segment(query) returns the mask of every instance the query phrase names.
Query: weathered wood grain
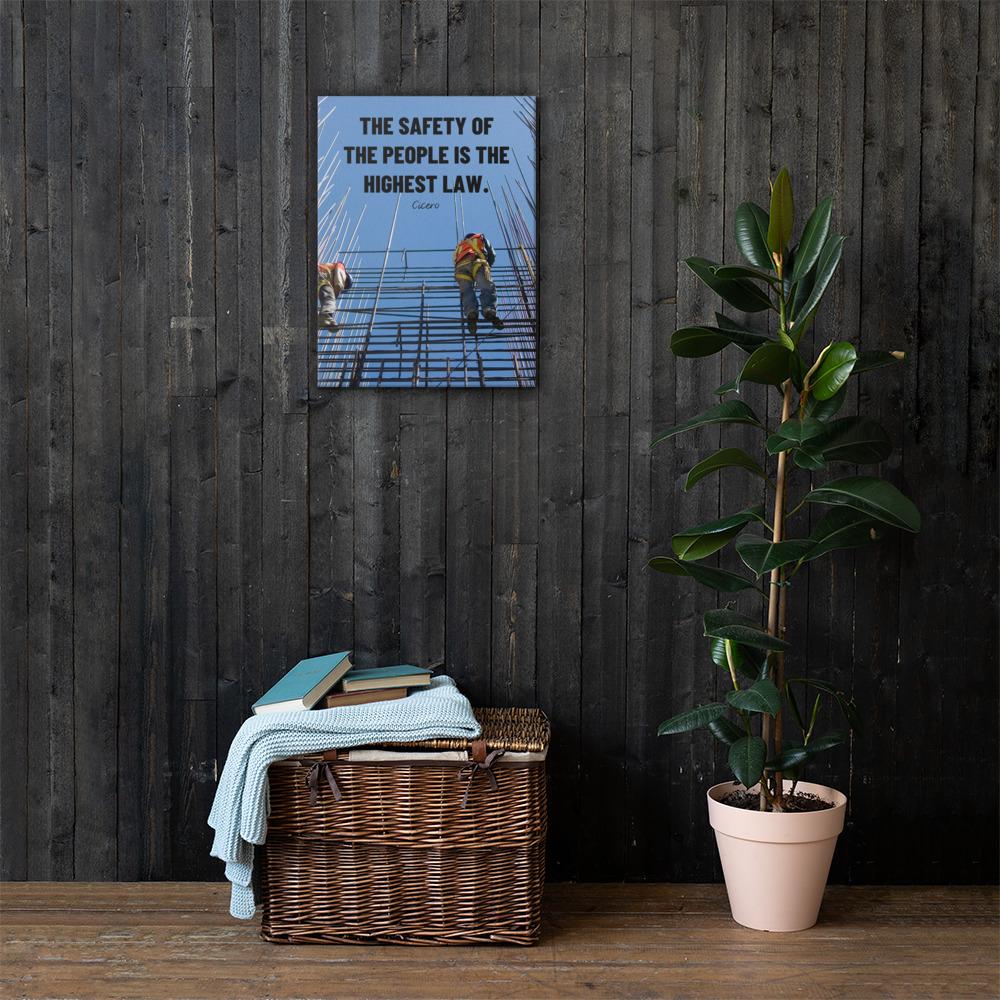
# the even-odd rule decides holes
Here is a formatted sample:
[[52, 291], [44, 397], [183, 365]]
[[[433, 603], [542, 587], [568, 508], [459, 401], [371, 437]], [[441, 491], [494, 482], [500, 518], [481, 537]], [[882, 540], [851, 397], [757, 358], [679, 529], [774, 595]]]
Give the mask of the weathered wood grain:
[[4, 992], [30, 998], [45, 996], [170, 998], [221, 995], [236, 997], [326, 995], [369, 997], [469, 995], [488, 997], [763, 997], [821, 996], [992, 997], [996, 992], [997, 889], [836, 888], [828, 890], [818, 926], [796, 935], [771, 935], [738, 927], [730, 918], [723, 888], [716, 885], [550, 885], [545, 896], [542, 943], [536, 948], [413, 948], [346, 946], [275, 947], [258, 939], [256, 922], [236, 922], [225, 913], [228, 893], [219, 885], [164, 883], [156, 884], [3, 886]]

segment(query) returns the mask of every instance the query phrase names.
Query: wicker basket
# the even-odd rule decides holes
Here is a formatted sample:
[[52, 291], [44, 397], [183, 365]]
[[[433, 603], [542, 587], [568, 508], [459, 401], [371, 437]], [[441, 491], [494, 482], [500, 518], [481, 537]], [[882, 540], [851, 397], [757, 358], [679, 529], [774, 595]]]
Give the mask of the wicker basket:
[[538, 940], [544, 872], [546, 820], [545, 757], [549, 735], [548, 721], [540, 711], [521, 709], [480, 709], [475, 712], [484, 730], [479, 741], [444, 740], [382, 748], [390, 753], [331, 752], [285, 760], [270, 768], [270, 811], [267, 842], [261, 856], [262, 937], [276, 943], [532, 944]]

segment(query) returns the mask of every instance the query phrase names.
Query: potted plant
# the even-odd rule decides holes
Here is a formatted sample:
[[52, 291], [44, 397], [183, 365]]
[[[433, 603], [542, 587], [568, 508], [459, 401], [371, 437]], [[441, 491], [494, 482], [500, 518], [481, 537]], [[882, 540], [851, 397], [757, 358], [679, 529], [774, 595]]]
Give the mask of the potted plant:
[[[847, 799], [840, 791], [801, 781], [803, 771], [817, 755], [846, 741], [846, 730], [818, 731], [824, 699], [837, 704], [847, 729], [859, 728], [853, 699], [822, 678], [786, 676], [786, 596], [813, 562], [837, 549], [862, 546], [878, 538], [884, 528], [919, 531], [920, 516], [914, 504], [890, 483], [874, 475], [837, 474], [837, 466], [879, 465], [893, 450], [885, 430], [867, 415], [840, 416], [849, 378], [903, 360], [903, 352], [860, 352], [847, 341], [830, 341], [813, 356], [803, 343], [841, 259], [844, 237], [830, 233], [831, 198], [817, 204], [793, 246], [793, 196], [788, 171], [783, 169], [772, 184], [769, 212], [749, 201], [735, 210], [735, 239], [747, 265], [727, 265], [692, 256], [684, 262], [702, 282], [740, 313], [776, 313], [775, 334], [717, 312], [715, 325], [684, 326], [673, 334], [670, 348], [678, 357], [699, 359], [732, 347], [747, 354], [738, 376], [716, 390], [722, 401], [659, 435], [653, 446], [700, 426], [738, 424], [758, 429], [762, 448], [756, 457], [739, 448], [725, 447], [694, 465], [687, 478], [686, 490], [710, 475], [735, 470], [761, 478], [765, 502], [674, 534], [671, 554], [652, 558], [651, 568], [687, 578], [732, 598], [727, 606], [704, 612], [704, 633], [710, 643], [710, 659], [732, 685], [724, 701], [692, 707], [660, 724], [659, 734], [675, 734], [705, 727], [728, 748], [728, 762], [736, 779], [708, 790], [709, 819], [715, 831], [734, 920], [749, 927], [779, 931], [805, 929], [816, 921], [837, 838], [843, 827]], [[771, 433], [766, 428], [766, 413], [756, 413], [738, 395], [746, 382], [775, 387], [778, 401]], [[710, 565], [705, 560], [732, 544], [748, 574]], [[756, 591], [764, 604], [758, 614], [743, 614], [732, 607], [736, 594]], [[826, 510], [809, 532], [793, 527], [816, 504]], [[811, 482], [816, 474], [831, 473], [823, 483]]]

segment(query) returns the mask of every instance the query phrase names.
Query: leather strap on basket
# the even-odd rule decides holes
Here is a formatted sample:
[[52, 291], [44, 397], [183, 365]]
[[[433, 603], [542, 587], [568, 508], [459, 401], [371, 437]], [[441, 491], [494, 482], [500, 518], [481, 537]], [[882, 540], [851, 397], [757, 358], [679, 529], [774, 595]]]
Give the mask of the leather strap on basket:
[[339, 802], [342, 798], [342, 793], [337, 783], [330, 763], [324, 759], [316, 762], [310, 767], [306, 781], [310, 794], [310, 807], [316, 807], [318, 799], [321, 775], [325, 777], [335, 800]]
[[[486, 774], [493, 790], [498, 791], [498, 784], [496, 776], [492, 768], [495, 761], [504, 754], [504, 750], [494, 750], [485, 755], [485, 744], [481, 741], [474, 741], [471, 750], [473, 758], [469, 765], [463, 769], [463, 774], [467, 775], [467, 783], [462, 802], [462, 809], [466, 808], [473, 783], [477, 774], [481, 772]], [[484, 756], [480, 760], [476, 753], [476, 744], [482, 744]]]

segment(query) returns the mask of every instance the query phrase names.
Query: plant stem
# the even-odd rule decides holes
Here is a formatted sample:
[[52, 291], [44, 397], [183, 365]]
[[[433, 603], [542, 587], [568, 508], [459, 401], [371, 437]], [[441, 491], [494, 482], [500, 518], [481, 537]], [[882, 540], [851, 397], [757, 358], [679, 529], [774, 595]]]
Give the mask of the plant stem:
[[[785, 589], [782, 585], [784, 574], [781, 568], [771, 570], [768, 615], [768, 634], [780, 638], [784, 628]], [[776, 543], [783, 541], [784, 527], [784, 505], [786, 482], [786, 467], [787, 451], [781, 451], [778, 456], [774, 505], [772, 541]], [[788, 378], [783, 387], [782, 423], [789, 419], [792, 404], [793, 382]], [[783, 654], [775, 652], [773, 662], [775, 667], [773, 680], [780, 691], [784, 682]], [[781, 751], [782, 726], [780, 709], [774, 718], [774, 747], [776, 753]], [[782, 777], [780, 772], [775, 772], [775, 796], [779, 803], [782, 796]], [[769, 717], [765, 715], [762, 734], [766, 744], [770, 744], [770, 728]], [[761, 810], [765, 809], [765, 796], [761, 795]]]

